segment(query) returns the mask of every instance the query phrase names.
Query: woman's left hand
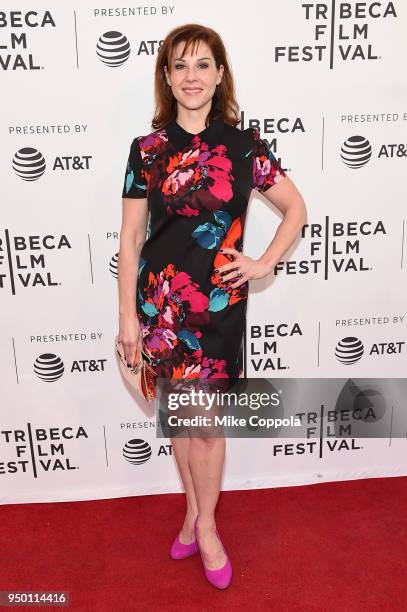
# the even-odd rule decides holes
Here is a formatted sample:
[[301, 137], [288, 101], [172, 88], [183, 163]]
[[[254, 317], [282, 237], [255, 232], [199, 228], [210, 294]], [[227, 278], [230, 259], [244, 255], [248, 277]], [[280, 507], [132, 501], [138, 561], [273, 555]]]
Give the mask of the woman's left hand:
[[233, 248], [225, 247], [220, 250], [223, 254], [229, 254], [234, 256], [234, 261], [224, 264], [215, 269], [221, 274], [223, 271], [222, 281], [226, 281], [230, 279], [235, 278], [239, 269], [242, 274], [234, 283], [229, 285], [230, 288], [236, 288], [249, 280], [260, 279], [268, 275], [274, 267], [260, 259], [256, 260], [244, 255], [239, 251]]

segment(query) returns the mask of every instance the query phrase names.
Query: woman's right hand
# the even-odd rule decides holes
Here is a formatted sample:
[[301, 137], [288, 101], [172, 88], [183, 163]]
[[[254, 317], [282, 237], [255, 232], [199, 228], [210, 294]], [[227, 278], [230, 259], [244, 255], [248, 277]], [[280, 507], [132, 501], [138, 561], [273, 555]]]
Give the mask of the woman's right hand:
[[118, 339], [122, 344], [126, 360], [129, 364], [134, 365], [134, 359], [137, 347], [142, 348], [142, 339], [140, 326], [137, 314], [129, 315], [120, 314], [120, 318]]

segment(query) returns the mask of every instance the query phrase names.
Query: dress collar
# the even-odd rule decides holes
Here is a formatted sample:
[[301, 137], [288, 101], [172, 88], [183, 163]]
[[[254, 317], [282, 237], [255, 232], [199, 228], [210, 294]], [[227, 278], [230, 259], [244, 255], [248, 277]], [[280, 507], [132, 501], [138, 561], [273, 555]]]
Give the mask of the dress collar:
[[193, 134], [188, 132], [177, 123], [176, 119], [172, 119], [170, 123], [165, 128], [170, 141], [181, 148], [189, 145], [195, 140], [196, 142], [203, 141], [209, 144], [218, 144], [221, 140], [224, 130], [224, 120], [222, 116], [215, 119], [203, 130], [197, 134]]

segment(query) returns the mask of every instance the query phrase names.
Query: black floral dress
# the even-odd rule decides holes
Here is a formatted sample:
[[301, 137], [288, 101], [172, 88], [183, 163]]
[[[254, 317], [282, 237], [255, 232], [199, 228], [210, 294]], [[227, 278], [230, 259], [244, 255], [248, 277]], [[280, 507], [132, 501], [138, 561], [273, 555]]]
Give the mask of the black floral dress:
[[237, 278], [222, 282], [216, 268], [234, 260], [233, 256], [220, 253], [220, 248], [231, 247], [242, 252], [247, 205], [253, 187], [262, 193], [286, 176], [257, 128], [239, 129], [218, 118], [196, 136], [184, 130], [174, 119], [164, 128], [134, 139], [131, 144], [125, 175], [122, 197], [136, 199], [147, 198], [149, 214], [147, 237], [140, 255], [137, 286], [136, 307], [145, 346], [152, 357], [155, 369], [160, 377], [174, 380], [238, 378], [242, 373], [243, 337], [246, 321], [248, 281], [236, 288], [229, 287]]

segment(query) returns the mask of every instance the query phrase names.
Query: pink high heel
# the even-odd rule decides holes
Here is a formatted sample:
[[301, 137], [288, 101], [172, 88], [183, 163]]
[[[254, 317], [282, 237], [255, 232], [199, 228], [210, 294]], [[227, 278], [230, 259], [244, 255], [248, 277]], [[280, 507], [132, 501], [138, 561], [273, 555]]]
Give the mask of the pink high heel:
[[170, 555], [172, 559], [184, 559], [194, 554], [198, 551], [198, 545], [197, 540], [189, 544], [183, 544], [179, 539], [179, 535], [177, 535], [171, 547], [170, 551]]
[[[232, 567], [229, 559], [226, 555], [226, 561], [224, 566], [218, 569], [214, 570], [207, 568], [205, 565], [199, 545], [197, 533], [197, 524], [198, 516], [195, 521], [194, 528], [195, 537], [198, 544], [198, 547], [204, 569], [204, 572], [207, 579], [212, 585], [220, 589], [223, 589], [229, 586], [232, 576]], [[226, 552], [221, 541], [218, 531], [215, 530], [221, 544], [223, 550], [226, 554]]]

